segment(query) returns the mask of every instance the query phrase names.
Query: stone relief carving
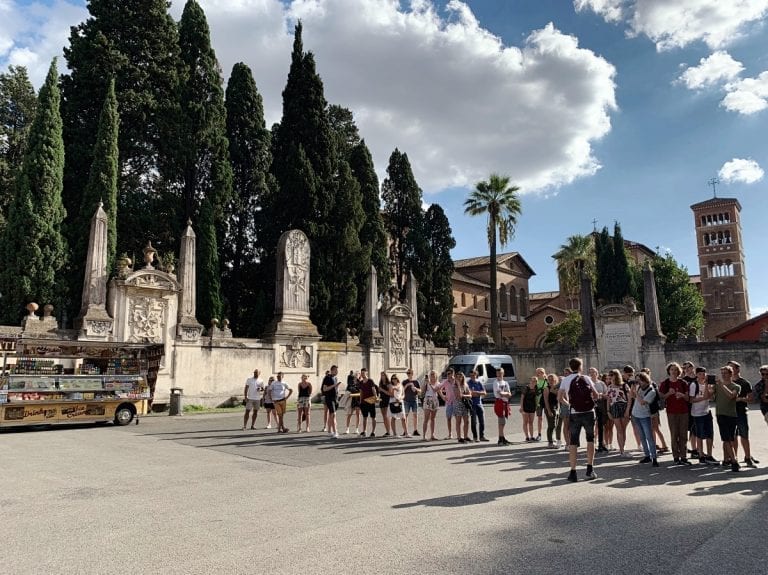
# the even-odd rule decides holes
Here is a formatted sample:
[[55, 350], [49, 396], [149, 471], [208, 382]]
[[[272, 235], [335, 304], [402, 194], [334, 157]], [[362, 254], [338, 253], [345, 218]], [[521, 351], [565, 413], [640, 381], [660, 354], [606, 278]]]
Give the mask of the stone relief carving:
[[145, 288], [165, 290], [171, 291], [177, 289], [171, 282], [166, 281], [154, 274], [142, 274], [130, 279], [126, 284]]
[[407, 322], [402, 319], [397, 319], [391, 323], [390, 333], [389, 350], [392, 358], [396, 366], [404, 366], [406, 357], [407, 333]]
[[200, 338], [202, 330], [202, 326], [194, 327], [196, 326], [180, 326], [178, 329], [178, 334], [181, 340], [187, 342], [195, 342]]
[[101, 336], [108, 335], [111, 331], [113, 322], [109, 321], [87, 320], [86, 323], [88, 333], [95, 336]]
[[129, 342], [161, 343], [163, 340], [163, 330], [165, 326], [165, 315], [167, 303], [163, 300], [147, 297], [141, 297], [130, 300], [129, 323]]
[[289, 368], [308, 368], [312, 367], [312, 347], [307, 345], [302, 345], [300, 338], [296, 337], [290, 346], [284, 345], [280, 345], [280, 367]]
[[297, 230], [292, 230], [289, 234], [286, 244], [286, 266], [288, 273], [287, 297], [285, 304], [286, 309], [295, 309], [308, 310], [308, 304], [309, 250], [308, 240], [305, 235]]

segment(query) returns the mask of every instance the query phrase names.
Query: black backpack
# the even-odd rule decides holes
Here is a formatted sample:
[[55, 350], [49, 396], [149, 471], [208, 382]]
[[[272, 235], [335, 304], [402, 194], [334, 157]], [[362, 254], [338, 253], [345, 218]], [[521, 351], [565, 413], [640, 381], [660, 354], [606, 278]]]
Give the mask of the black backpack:
[[571, 408], [574, 412], [581, 413], [585, 413], [594, 409], [595, 403], [592, 394], [592, 387], [584, 375], [579, 374], [571, 381], [569, 389], [568, 397]]

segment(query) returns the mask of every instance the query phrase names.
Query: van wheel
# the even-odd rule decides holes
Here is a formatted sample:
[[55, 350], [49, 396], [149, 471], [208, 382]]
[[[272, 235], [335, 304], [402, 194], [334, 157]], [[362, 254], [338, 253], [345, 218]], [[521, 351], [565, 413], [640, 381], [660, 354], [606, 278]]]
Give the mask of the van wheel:
[[116, 425], [124, 426], [129, 424], [134, 419], [136, 412], [135, 407], [129, 404], [123, 404], [118, 407], [115, 413], [114, 421]]

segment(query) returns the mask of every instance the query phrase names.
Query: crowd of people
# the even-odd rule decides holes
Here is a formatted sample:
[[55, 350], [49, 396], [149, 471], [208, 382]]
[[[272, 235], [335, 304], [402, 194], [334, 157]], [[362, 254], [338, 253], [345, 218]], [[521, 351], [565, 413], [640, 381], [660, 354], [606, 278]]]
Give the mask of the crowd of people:
[[[586, 440], [586, 479], [595, 479], [594, 453], [616, 451], [620, 456], [630, 458], [627, 430], [631, 428], [638, 450], [644, 454], [639, 463], [658, 467], [658, 456], [671, 451], [674, 465], [722, 465], [736, 472], [744, 465], [754, 468], [759, 462], [752, 457], [749, 438], [748, 403], [757, 401], [768, 424], [768, 365], [760, 367], [760, 380], [754, 387], [742, 376], [740, 363], [732, 360], [719, 369], [719, 377], [689, 361], [668, 363], [664, 380], [657, 384], [647, 368], [637, 372], [629, 365], [602, 373], [590, 367], [585, 375], [581, 358], [572, 358], [561, 376], [539, 367], [520, 393], [519, 409], [526, 442], [542, 442], [543, 423], [546, 419], [546, 448], [569, 451], [569, 481], [577, 481], [576, 464], [582, 429]], [[385, 426], [381, 437], [419, 437], [424, 441], [436, 441], [435, 423], [440, 404], [444, 404], [449, 439], [455, 439], [460, 443], [487, 442], [484, 401], [488, 393], [475, 370], [466, 375], [448, 368], [441, 379], [433, 369], [420, 383], [409, 368], [404, 379], [382, 372], [375, 382], [364, 368], [349, 373], [343, 393], [337, 367], [333, 365], [324, 377], [319, 390], [315, 390], [307, 375], [302, 375], [296, 393], [296, 433], [311, 432], [312, 399], [318, 392], [323, 406], [322, 431], [334, 438], [339, 437], [337, 415], [345, 416], [344, 434], [352, 432], [364, 437], [376, 437], [377, 410]], [[245, 410], [242, 429], [254, 429], [259, 408], [266, 410], [267, 430], [275, 426], [280, 434], [289, 432], [285, 419], [288, 400], [294, 393], [281, 372], [264, 383], [257, 368], [244, 386]], [[505, 435], [515, 390], [511, 389], [500, 367], [492, 384], [493, 410], [498, 426], [498, 445], [510, 445]], [[713, 457], [714, 427], [715, 419], [722, 444], [722, 462]], [[666, 409], [669, 443], [659, 423], [659, 413]], [[419, 402], [423, 419], [419, 426]], [[744, 456], [740, 464], [739, 448]], [[711, 402], [716, 410], [712, 417]]]

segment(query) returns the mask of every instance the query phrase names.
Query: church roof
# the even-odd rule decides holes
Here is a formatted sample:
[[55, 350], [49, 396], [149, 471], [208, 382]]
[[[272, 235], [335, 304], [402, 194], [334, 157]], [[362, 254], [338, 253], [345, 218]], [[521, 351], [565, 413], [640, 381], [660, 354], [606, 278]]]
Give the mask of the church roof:
[[[454, 260], [454, 269], [480, 267], [485, 266], [489, 266], [490, 262], [490, 255], [484, 256], [457, 260]], [[517, 259], [531, 275], [536, 275], [534, 270], [530, 266], [518, 252], [509, 252], [505, 253], [497, 254], [497, 267], [502, 265], [511, 259]]]
[[712, 208], [722, 206], [729, 206], [735, 203], [738, 210], [741, 211], [741, 206], [739, 202], [736, 198], [721, 198], [715, 197], [692, 205], [689, 207], [693, 210], [698, 210], [704, 208]]
[[454, 271], [451, 277], [452, 281], [457, 281], [490, 289], [490, 285], [477, 279], [459, 272]]

